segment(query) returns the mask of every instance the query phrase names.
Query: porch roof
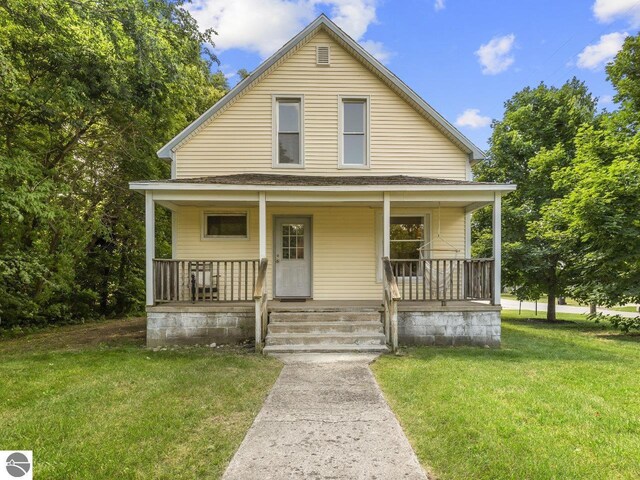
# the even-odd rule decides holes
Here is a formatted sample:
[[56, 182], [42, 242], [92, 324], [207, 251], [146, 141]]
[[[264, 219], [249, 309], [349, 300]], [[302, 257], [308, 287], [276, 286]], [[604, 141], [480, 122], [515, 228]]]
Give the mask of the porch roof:
[[331, 176], [266, 174], [245, 173], [229, 175], [213, 176], [132, 182], [130, 185], [133, 190], [198, 189], [208, 190], [215, 189], [269, 190], [291, 187], [299, 187], [311, 189], [334, 190], [366, 190], [383, 191], [423, 189], [464, 190], [481, 190], [504, 191], [515, 190], [516, 185], [437, 178], [397, 175], [382, 176], [378, 175], [339, 175]]

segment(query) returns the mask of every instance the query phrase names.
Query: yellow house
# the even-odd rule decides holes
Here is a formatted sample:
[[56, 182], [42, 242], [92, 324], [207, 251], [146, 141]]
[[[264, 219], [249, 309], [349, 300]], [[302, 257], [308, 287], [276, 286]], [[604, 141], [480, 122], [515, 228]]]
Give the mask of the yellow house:
[[[322, 14], [157, 153], [171, 162], [171, 180], [132, 182], [131, 187], [146, 196], [148, 346], [172, 343], [219, 343], [255, 339], [257, 349], [267, 351], [384, 350], [399, 343], [500, 345], [500, 200], [514, 185], [473, 182], [470, 165], [483, 159], [484, 154], [420, 97]], [[494, 257], [489, 259], [470, 259], [470, 212], [489, 204], [494, 206]], [[172, 259], [156, 259], [154, 250], [155, 204], [172, 212]]]

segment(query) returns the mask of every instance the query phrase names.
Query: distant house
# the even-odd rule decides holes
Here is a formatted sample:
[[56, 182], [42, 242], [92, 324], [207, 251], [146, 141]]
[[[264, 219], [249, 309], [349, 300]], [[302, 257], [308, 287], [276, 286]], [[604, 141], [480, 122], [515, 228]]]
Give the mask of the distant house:
[[[323, 14], [310, 24], [157, 153], [171, 162], [171, 180], [133, 182], [130, 187], [146, 195], [148, 344], [231, 342], [256, 339], [257, 349], [267, 351], [384, 350], [399, 343], [500, 345], [500, 198], [516, 186], [473, 182], [470, 165], [484, 159], [483, 152]], [[494, 258], [470, 259], [470, 213], [488, 204], [494, 204]], [[155, 205], [171, 210], [173, 245], [172, 259], [156, 259], [154, 249]]]

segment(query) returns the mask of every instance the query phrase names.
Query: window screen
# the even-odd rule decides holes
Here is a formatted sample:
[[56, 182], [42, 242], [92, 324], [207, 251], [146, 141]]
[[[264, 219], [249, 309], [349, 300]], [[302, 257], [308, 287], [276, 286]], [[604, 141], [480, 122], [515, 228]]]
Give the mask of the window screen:
[[205, 237], [247, 237], [247, 218], [246, 214], [206, 214], [206, 224]]

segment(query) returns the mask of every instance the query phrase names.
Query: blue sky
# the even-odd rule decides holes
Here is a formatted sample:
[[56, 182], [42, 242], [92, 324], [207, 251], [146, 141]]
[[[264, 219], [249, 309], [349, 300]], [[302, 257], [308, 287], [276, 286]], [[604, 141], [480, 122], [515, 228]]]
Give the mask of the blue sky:
[[534, 86], [543, 81], [548, 84], [559, 85], [574, 75], [585, 81], [593, 94], [601, 99], [600, 106], [610, 110], [614, 108], [611, 98], [614, 92], [607, 80], [604, 66], [618, 51], [626, 35], [636, 35], [640, 24], [640, 0], [272, 0], [194, 0], [190, 8], [202, 28], [213, 27], [218, 31], [216, 51], [222, 63], [221, 68], [233, 86], [238, 80], [237, 69], [244, 68], [251, 71], [320, 13], [325, 13], [380, 60], [481, 148], [486, 148], [491, 131], [489, 121], [502, 116], [503, 104], [512, 94], [526, 86]]

